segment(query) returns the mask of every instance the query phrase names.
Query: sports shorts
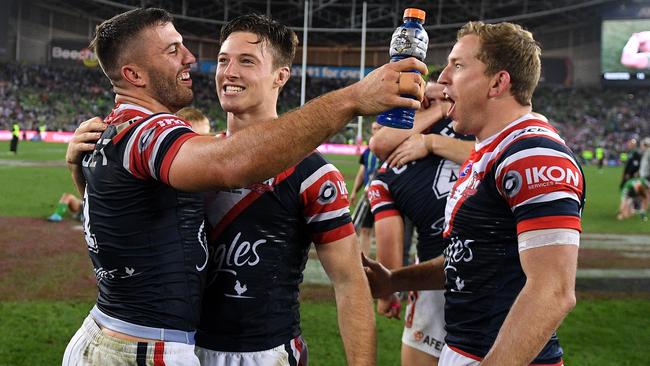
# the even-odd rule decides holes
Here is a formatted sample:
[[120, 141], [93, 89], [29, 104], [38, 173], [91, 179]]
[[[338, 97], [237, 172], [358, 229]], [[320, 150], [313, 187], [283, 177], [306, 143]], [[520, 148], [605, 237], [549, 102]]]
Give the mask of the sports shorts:
[[444, 341], [446, 334], [444, 327], [444, 290], [437, 290], [433, 291], [409, 291], [408, 304], [406, 308], [404, 329], [402, 337], [402, 343], [406, 345], [435, 357], [439, 357], [444, 345]]
[[268, 350], [249, 352], [229, 352], [210, 350], [196, 345], [196, 354], [203, 366], [307, 366], [308, 362], [308, 351], [307, 346], [302, 336], [298, 336], [287, 343]]
[[[444, 345], [438, 364], [438, 366], [480, 366], [481, 358], [468, 354], [460, 350]], [[541, 364], [532, 364], [529, 366], [564, 366], [563, 361], [561, 360], [556, 363], [543, 365]]]
[[62, 362], [62, 366], [84, 366], [88, 365], [115, 366], [143, 366], [147, 365], [162, 366], [200, 366], [199, 361], [194, 352], [194, 345], [182, 343], [161, 341], [151, 342], [138, 342], [119, 339], [104, 334], [93, 318], [89, 315], [67, 345]]

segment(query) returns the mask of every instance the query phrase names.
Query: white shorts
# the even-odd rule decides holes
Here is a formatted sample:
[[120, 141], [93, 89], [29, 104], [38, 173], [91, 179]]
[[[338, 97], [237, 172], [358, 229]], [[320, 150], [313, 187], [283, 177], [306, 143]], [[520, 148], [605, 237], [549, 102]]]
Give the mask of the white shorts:
[[405, 316], [405, 325], [402, 338], [402, 343], [406, 345], [435, 357], [439, 357], [444, 345], [444, 341], [446, 334], [444, 327], [444, 307], [445, 301], [444, 294], [444, 290], [437, 290], [435, 291], [415, 291], [409, 292], [409, 299]]
[[[471, 355], [465, 355], [459, 352], [463, 351], [457, 351], [445, 345], [441, 353], [439, 361], [438, 366], [479, 366], [481, 362], [479, 358]], [[546, 365], [536, 364], [532, 364], [529, 366], [564, 366], [563, 362], [561, 359], [558, 363], [550, 364]]]
[[216, 351], [196, 346], [196, 354], [203, 366], [307, 366], [308, 360], [308, 352], [306, 344], [301, 336], [293, 339], [286, 344], [267, 350], [252, 352], [228, 352]]
[[104, 334], [91, 316], [89, 315], [67, 345], [62, 362], [63, 366], [88, 366], [92, 365], [111, 366], [123, 365], [128, 366], [153, 365], [180, 366], [200, 366], [199, 361], [194, 352], [194, 345], [182, 343], [162, 341], [152, 342], [136, 342], [119, 339]]

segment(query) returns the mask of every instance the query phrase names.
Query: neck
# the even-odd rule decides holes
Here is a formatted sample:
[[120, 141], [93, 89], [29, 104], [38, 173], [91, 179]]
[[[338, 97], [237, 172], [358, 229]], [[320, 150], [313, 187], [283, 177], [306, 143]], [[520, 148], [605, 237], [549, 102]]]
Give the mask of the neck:
[[477, 141], [480, 142], [496, 134], [502, 130], [513, 121], [526, 114], [531, 112], [532, 110], [531, 106], [523, 106], [521, 105], [513, 99], [507, 99], [505, 100], [495, 100], [490, 106], [489, 104], [485, 114], [481, 117], [486, 119], [481, 130], [475, 134]]
[[278, 116], [277, 112], [275, 108], [271, 110], [256, 112], [249, 112], [237, 113], [229, 112], [227, 115], [227, 128], [229, 133], [233, 134], [247, 127], [270, 121], [276, 119]]
[[115, 99], [115, 103], [127, 103], [132, 104], [143, 107], [155, 113], [174, 113], [178, 111], [172, 110], [158, 101], [143, 93], [140, 93], [129, 90], [126, 90], [122, 88], [115, 87], [114, 90], [116, 94]]

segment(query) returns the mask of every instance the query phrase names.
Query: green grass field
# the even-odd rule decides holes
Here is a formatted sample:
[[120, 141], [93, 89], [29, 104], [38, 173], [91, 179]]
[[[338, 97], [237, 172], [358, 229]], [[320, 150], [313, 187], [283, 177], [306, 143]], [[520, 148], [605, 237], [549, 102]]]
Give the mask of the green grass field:
[[[45, 300], [37, 298], [19, 301], [9, 297], [8, 285], [19, 286], [27, 298], [41, 286], [60, 288], [65, 276], [41, 278], [42, 269], [35, 270], [26, 264], [7, 271], [0, 257], [0, 365], [59, 365], [65, 345], [76, 330], [92, 305], [92, 297], [71, 301]], [[645, 365], [650, 355], [650, 302], [647, 297], [638, 299], [628, 298], [605, 299], [581, 295], [576, 309], [568, 316], [559, 332], [566, 355], [566, 365]], [[61, 193], [73, 189], [65, 166], [43, 166], [39, 163], [34, 166], [17, 166], [4, 164], [0, 161], [0, 185], [4, 191], [0, 198], [0, 217], [17, 216], [44, 218], [50, 214]], [[600, 172], [589, 166], [585, 168], [588, 190], [588, 202], [584, 214], [584, 229], [586, 233], [627, 233], [650, 234], [650, 224], [634, 220], [619, 222], [614, 219], [619, 197], [617, 190], [621, 172], [619, 167], [609, 167]], [[302, 325], [309, 348], [311, 366], [345, 365], [345, 361], [336, 323], [335, 305], [332, 299], [311, 299], [307, 295], [302, 304]], [[378, 365], [398, 365], [402, 323], [378, 317]], [[63, 160], [66, 145], [21, 142], [17, 158], [24, 162]], [[358, 167], [356, 156], [329, 156], [330, 161], [342, 171], [350, 188]], [[8, 153], [8, 142], [0, 142], [0, 160], [16, 159]], [[0, 240], [0, 247], [14, 245], [10, 242]]]

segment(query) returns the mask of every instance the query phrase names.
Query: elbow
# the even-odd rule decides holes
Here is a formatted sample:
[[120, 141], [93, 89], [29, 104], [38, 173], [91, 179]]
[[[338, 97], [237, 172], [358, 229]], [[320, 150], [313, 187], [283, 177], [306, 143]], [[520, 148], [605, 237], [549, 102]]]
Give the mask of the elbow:
[[369, 144], [369, 148], [380, 160], [385, 161], [389, 154], [391, 152], [386, 150], [386, 142], [384, 141], [380, 138], [376, 136], [374, 136], [370, 139]]
[[576, 295], [575, 294], [575, 290], [571, 289], [572, 290], [565, 291], [560, 295], [559, 300], [559, 307], [564, 315], [570, 313], [575, 307], [577, 303]]

